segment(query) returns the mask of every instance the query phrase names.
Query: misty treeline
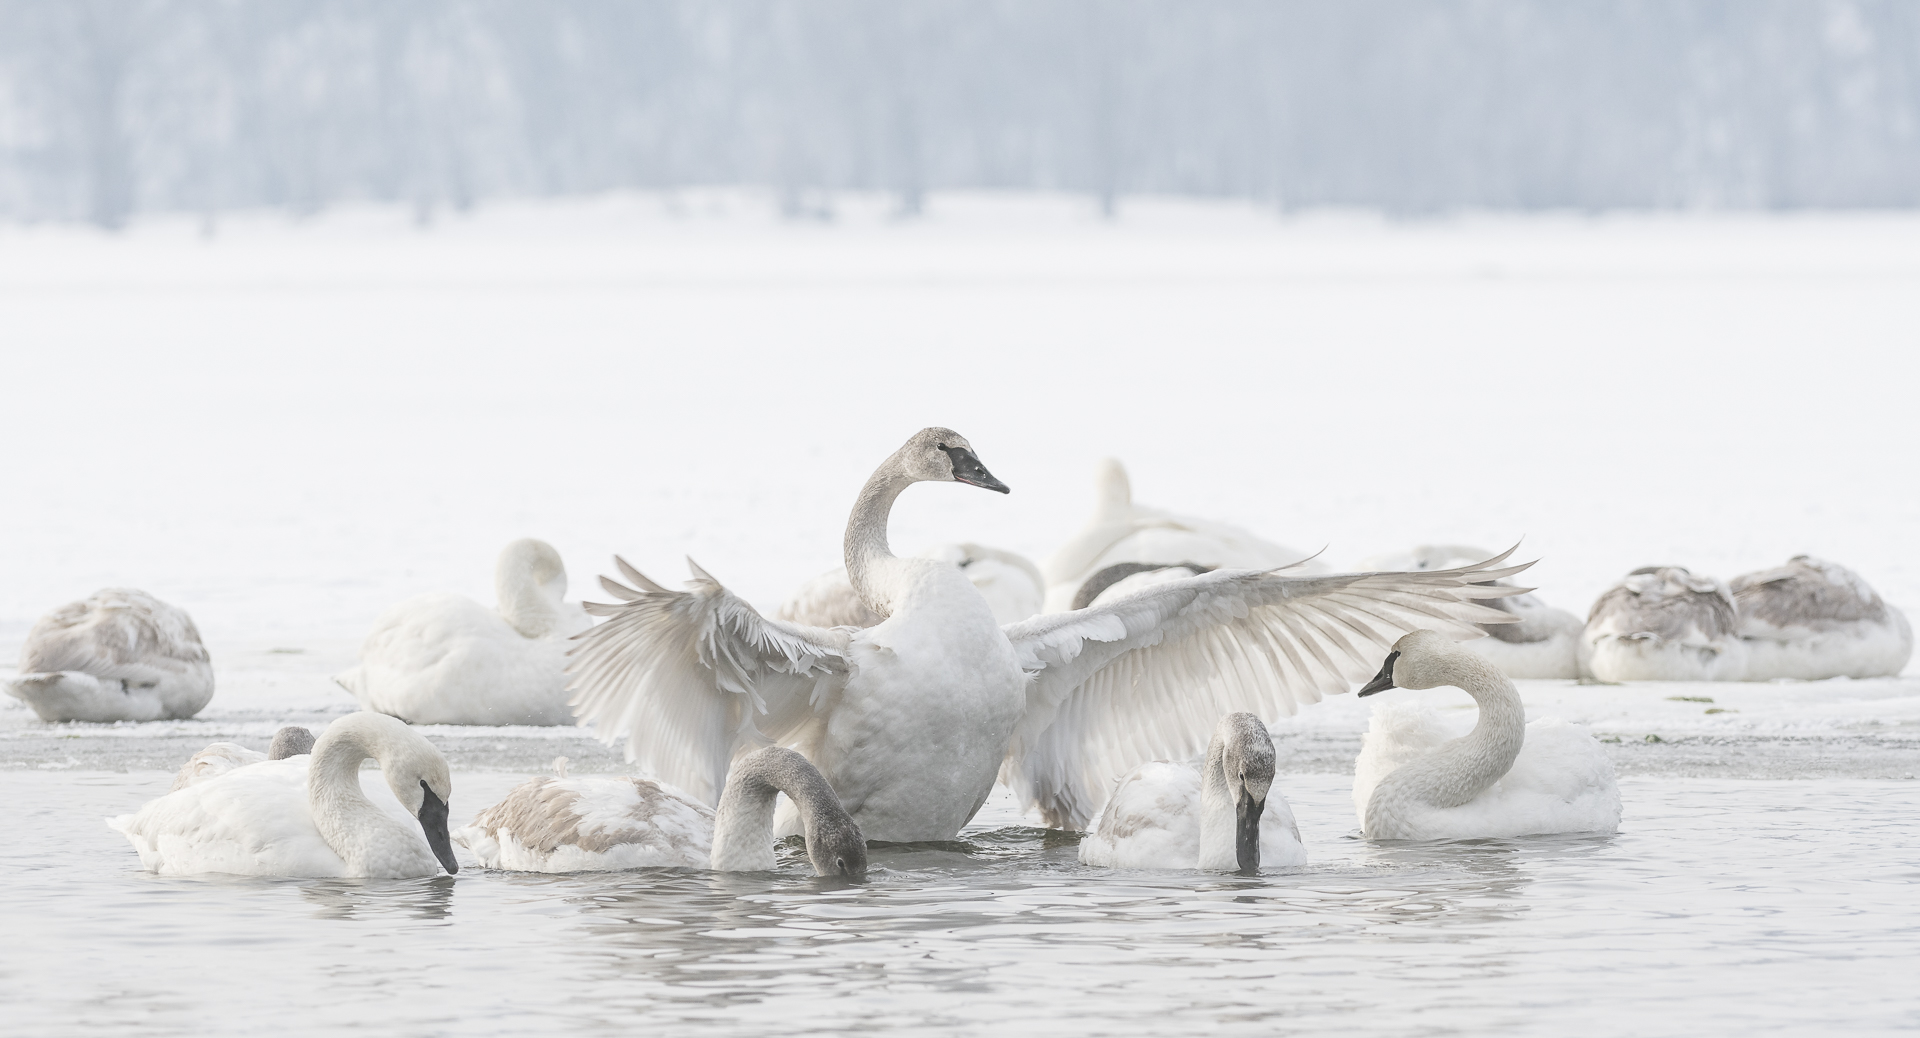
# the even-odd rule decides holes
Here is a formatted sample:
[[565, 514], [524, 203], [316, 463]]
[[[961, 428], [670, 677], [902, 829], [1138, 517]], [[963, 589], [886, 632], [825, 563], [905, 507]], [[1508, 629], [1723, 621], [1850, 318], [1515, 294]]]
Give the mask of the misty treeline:
[[1920, 4], [1910, 0], [0, 0], [0, 215], [118, 224], [135, 212], [277, 207], [307, 211], [352, 198], [460, 208], [488, 198], [715, 185], [764, 186], [794, 212], [810, 212], [837, 190], [887, 191], [911, 214], [930, 190], [987, 188], [1081, 191], [1109, 206], [1132, 192], [1246, 198], [1286, 208], [1352, 204], [1408, 213], [1463, 207], [1519, 208], [1909, 206], [1920, 203]]

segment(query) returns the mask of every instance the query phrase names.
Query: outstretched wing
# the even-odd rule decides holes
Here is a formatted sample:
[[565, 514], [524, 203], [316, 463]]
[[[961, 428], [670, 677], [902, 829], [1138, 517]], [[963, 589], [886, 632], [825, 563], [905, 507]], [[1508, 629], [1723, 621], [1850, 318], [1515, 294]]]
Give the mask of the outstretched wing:
[[601, 586], [621, 604], [582, 603], [589, 612], [609, 619], [576, 637], [568, 666], [574, 713], [610, 745], [625, 739], [627, 760], [712, 805], [717, 803], [731, 759], [739, 748], [787, 740], [830, 707], [847, 678], [848, 628], [824, 629], [767, 619], [689, 560], [694, 579], [678, 592], [665, 589], [616, 556], [616, 563], [633, 588], [601, 576]]
[[1374, 675], [1392, 642], [1414, 629], [1429, 628], [1463, 639], [1482, 635], [1476, 624], [1511, 623], [1518, 617], [1472, 602], [1521, 594], [1531, 589], [1491, 585], [1532, 565], [1502, 566], [1510, 551], [1478, 563], [1440, 571], [1297, 575], [1283, 571], [1223, 570], [1155, 585], [1120, 600], [1075, 612], [1038, 616], [1004, 628], [1031, 680], [1027, 712], [1016, 732], [1001, 778], [1029, 803], [1040, 808], [1050, 825], [1082, 829], [1105, 802], [1114, 782], [1131, 768], [1153, 759], [1183, 759], [1200, 753], [1221, 715], [1245, 710], [1271, 720]]

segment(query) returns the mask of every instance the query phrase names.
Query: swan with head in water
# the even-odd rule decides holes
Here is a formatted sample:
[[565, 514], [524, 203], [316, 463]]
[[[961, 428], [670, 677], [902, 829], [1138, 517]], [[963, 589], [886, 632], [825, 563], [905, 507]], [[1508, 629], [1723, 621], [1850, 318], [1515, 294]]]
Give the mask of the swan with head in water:
[[528, 538], [508, 543], [497, 558], [495, 576], [497, 606], [492, 610], [470, 599], [450, 593], [425, 593], [398, 603], [383, 613], [362, 645], [359, 664], [335, 678], [365, 708], [420, 724], [512, 725], [572, 725], [575, 720], [567, 704], [565, 666], [566, 639], [592, 623], [578, 604], [563, 601], [568, 579], [559, 553], [544, 541]]
[[1510, 619], [1473, 601], [1522, 591], [1477, 584], [1519, 572], [1500, 556], [1468, 567], [1422, 573], [1305, 576], [1278, 571], [1222, 570], [1161, 584], [1108, 604], [1001, 625], [959, 568], [938, 560], [894, 557], [887, 544], [887, 520], [894, 499], [915, 482], [957, 482], [1005, 493], [963, 436], [933, 427], [913, 437], [874, 472], [858, 496], [844, 539], [845, 567], [864, 604], [887, 620], [865, 629], [811, 627], [767, 619], [696, 566], [688, 591], [669, 591], [617, 558], [628, 586], [602, 577], [602, 585], [622, 603], [587, 607], [607, 620], [577, 637], [570, 666], [576, 713], [608, 741], [624, 741], [629, 759], [707, 804], [717, 802], [730, 761], [746, 748], [771, 742], [796, 747], [817, 765], [868, 839], [890, 842], [949, 840], [974, 816], [1000, 775], [1052, 825], [1082, 829], [1103, 805], [1116, 779], [1145, 760], [1196, 755], [1222, 713], [1281, 714], [1366, 678], [1375, 648], [1420, 625], [1476, 635], [1475, 623]]
[[1354, 800], [1365, 835], [1374, 840], [1472, 839], [1578, 832], [1615, 832], [1618, 828], [1622, 805], [1611, 762], [1586, 729], [1553, 718], [1526, 723], [1524, 706], [1511, 680], [1486, 659], [1437, 632], [1422, 629], [1398, 639], [1378, 674], [1358, 694], [1366, 697], [1392, 688], [1423, 689], [1450, 686], [1465, 690], [1479, 704], [1479, 719], [1471, 733], [1457, 738], [1432, 710], [1405, 704], [1377, 707], [1356, 764]]
[[858, 875], [867, 871], [865, 838], [821, 775], [799, 752], [769, 746], [741, 758], [730, 770], [717, 812], [670, 786], [646, 778], [601, 776], [569, 778], [564, 774], [527, 781], [452, 836], [477, 854], [486, 868], [553, 873], [660, 867], [710, 868], [717, 871], [766, 871], [775, 867], [773, 816], [776, 797], [784, 792], [798, 808], [810, 860], [819, 876]]
[[1289, 805], [1272, 787], [1277, 756], [1267, 727], [1254, 715], [1238, 711], [1221, 719], [1202, 761], [1156, 761], [1141, 765], [1122, 779], [1089, 832], [1078, 845], [1082, 864], [1105, 867], [1253, 872], [1264, 866], [1303, 866], [1308, 859]]
[[[218, 873], [261, 876], [406, 878], [458, 872], [447, 829], [451, 782], [446, 760], [432, 745], [398, 719], [363, 711], [334, 720], [313, 746], [312, 754], [254, 763], [168, 793], [131, 814], [107, 820], [109, 825], [129, 838], [146, 870], [167, 875]], [[360, 764], [370, 757], [377, 761], [387, 785], [407, 816], [399, 816], [369, 800], [360, 786]]]

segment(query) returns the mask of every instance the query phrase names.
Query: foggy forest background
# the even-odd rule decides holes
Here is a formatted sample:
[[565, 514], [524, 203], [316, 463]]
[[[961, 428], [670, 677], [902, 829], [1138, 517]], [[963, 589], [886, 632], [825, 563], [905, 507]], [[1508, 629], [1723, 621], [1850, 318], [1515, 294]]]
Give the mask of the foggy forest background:
[[276, 207], [303, 213], [352, 199], [460, 209], [493, 198], [726, 185], [768, 189], [794, 215], [822, 212], [835, 191], [885, 191], [910, 216], [934, 190], [1003, 189], [1082, 192], [1110, 210], [1138, 193], [1247, 199], [1285, 209], [1340, 205], [1411, 214], [1456, 209], [1910, 207], [1920, 203], [1920, 4], [1907, 0], [393, 0], [0, 0], [0, 218], [121, 224], [134, 214]]

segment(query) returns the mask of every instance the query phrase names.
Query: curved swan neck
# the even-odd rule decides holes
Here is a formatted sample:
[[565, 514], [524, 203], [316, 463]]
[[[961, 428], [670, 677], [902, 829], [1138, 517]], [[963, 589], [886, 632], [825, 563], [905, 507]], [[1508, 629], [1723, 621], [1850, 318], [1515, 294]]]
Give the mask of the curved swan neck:
[[503, 550], [496, 564], [495, 583], [497, 610], [519, 633], [530, 638], [545, 637], [560, 626], [562, 604], [566, 588], [566, 577], [556, 552], [548, 545], [530, 539], [512, 543]]
[[872, 570], [878, 564], [894, 558], [887, 539], [887, 527], [891, 508], [901, 492], [917, 480], [906, 473], [897, 452], [873, 472], [860, 492], [850, 517], [844, 540], [844, 559], [851, 584], [866, 605], [881, 616], [891, 613], [888, 602], [883, 601], [872, 581]]
[[1472, 651], [1457, 647], [1442, 659], [1428, 660], [1425, 671], [1432, 688], [1450, 684], [1467, 692], [1479, 703], [1479, 717], [1472, 732], [1443, 745], [1430, 754], [1398, 769], [1381, 781], [1367, 810], [1371, 819], [1376, 809], [1392, 811], [1395, 800], [1410, 799], [1435, 807], [1448, 808], [1467, 804], [1509, 772], [1525, 741], [1525, 708], [1513, 683], [1498, 668]]
[[770, 871], [775, 865], [773, 830], [774, 808], [777, 795], [784, 792], [797, 806], [809, 843], [821, 820], [846, 818], [845, 810], [824, 777], [797, 751], [774, 747], [743, 759], [728, 779], [716, 814], [710, 868], [722, 871]]
[[350, 715], [335, 721], [315, 744], [308, 766], [308, 797], [313, 820], [325, 840], [356, 874], [363, 871], [382, 835], [398, 828], [397, 824], [366, 797], [359, 782], [360, 764], [371, 756], [385, 764], [393, 748], [390, 740], [380, 726], [364, 723], [359, 715]]
[[1225, 771], [1225, 741], [1217, 731], [1210, 743], [1202, 769], [1201, 806], [1199, 825], [1199, 868], [1211, 870], [1238, 868], [1235, 843], [1237, 814], [1235, 796]]

